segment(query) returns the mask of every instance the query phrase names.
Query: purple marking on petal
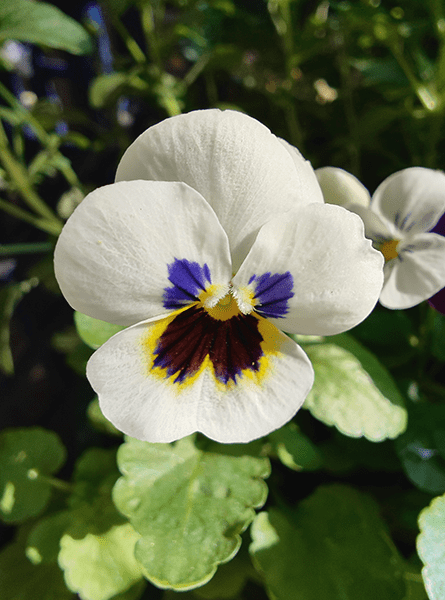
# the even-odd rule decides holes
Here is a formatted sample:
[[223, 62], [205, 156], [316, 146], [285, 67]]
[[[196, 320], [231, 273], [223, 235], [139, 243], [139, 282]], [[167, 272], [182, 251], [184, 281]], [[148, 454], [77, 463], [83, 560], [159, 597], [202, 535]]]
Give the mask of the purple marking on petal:
[[434, 227], [431, 231], [431, 232], [436, 233], [440, 235], [445, 236], [445, 212], [440, 218]]
[[207, 283], [211, 283], [211, 277], [209, 268], [207, 264], [201, 266], [196, 262], [192, 262], [185, 259], [179, 259], [175, 258], [173, 263], [167, 266], [168, 270], [168, 279], [174, 286], [165, 288], [163, 298], [163, 304], [166, 309], [175, 309], [180, 308], [197, 300], [200, 292], [205, 290]]
[[293, 287], [293, 278], [289, 271], [281, 274], [272, 274], [268, 272], [258, 277], [255, 275], [249, 280], [249, 284], [255, 281], [255, 298], [259, 301], [255, 307], [255, 311], [262, 316], [272, 318], [283, 318], [289, 311], [288, 300], [294, 296]]

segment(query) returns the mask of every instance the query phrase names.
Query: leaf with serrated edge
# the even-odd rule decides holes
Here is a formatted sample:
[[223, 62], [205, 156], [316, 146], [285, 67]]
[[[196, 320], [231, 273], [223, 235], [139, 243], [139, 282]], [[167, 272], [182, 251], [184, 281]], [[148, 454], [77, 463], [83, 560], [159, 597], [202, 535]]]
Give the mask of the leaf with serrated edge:
[[59, 566], [63, 569], [66, 584], [69, 589], [79, 594], [83, 600], [108, 600], [117, 594], [127, 590], [143, 577], [141, 566], [134, 557], [134, 547], [136, 542], [140, 537], [128, 522], [121, 525], [115, 525], [102, 534], [97, 535], [90, 533], [80, 539], [76, 539], [67, 533], [63, 535], [60, 541], [60, 550], [58, 558]]
[[403, 405], [403, 401], [389, 373], [372, 354], [347, 334], [333, 336], [325, 343], [302, 345], [311, 361], [315, 372], [314, 385], [303, 406], [311, 411], [313, 416], [328, 425], [333, 425], [342, 433], [351, 437], [365, 437], [371, 441], [377, 442], [397, 437], [406, 429], [407, 413]]
[[240, 535], [251, 522], [255, 514], [254, 509], [263, 505], [267, 495], [267, 488], [262, 478], [269, 476], [270, 465], [267, 459], [244, 455], [240, 456], [230, 456], [213, 444], [211, 452], [197, 449], [192, 435], [173, 444], [153, 444], [129, 438], [118, 450], [118, 464], [123, 476], [117, 481], [113, 493], [115, 504], [142, 536], [136, 545], [136, 557], [144, 567], [144, 575], [159, 587], [186, 590], [202, 585], [212, 577], [218, 565], [231, 559], [238, 551], [241, 541]]
[[424, 565], [422, 570], [422, 574], [427, 592], [430, 600], [443, 600], [445, 597], [445, 495], [434, 498], [430, 505], [421, 511], [418, 521], [421, 534], [417, 538], [417, 551]]

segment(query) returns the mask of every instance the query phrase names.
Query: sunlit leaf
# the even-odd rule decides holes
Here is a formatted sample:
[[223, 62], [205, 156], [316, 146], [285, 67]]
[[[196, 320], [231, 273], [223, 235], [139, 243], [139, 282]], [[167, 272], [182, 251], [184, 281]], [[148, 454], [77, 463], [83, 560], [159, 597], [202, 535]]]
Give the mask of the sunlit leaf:
[[419, 516], [419, 522], [420, 534], [417, 539], [417, 547], [418, 553], [425, 566], [422, 570], [422, 574], [427, 592], [430, 600], [442, 600], [445, 596], [445, 495], [435, 498], [428, 507], [423, 510]]
[[193, 438], [189, 437], [172, 444], [152, 444], [129, 438], [120, 448], [118, 454], [118, 463], [123, 476], [118, 480], [114, 489], [113, 498], [120, 511], [127, 516], [134, 527], [143, 536], [136, 546], [136, 557], [142, 564], [146, 575], [156, 586], [181, 590], [191, 589], [207, 582], [215, 572], [218, 564], [230, 560], [238, 551], [241, 541], [240, 536], [254, 517], [254, 509], [261, 506], [266, 499], [267, 489], [263, 479], [269, 475], [269, 463], [267, 459], [244, 455], [225, 454], [225, 447], [214, 444], [211, 451], [201, 450], [194, 443]]
[[11, 39], [45, 45], [54, 48], [65, 50], [74, 54], [85, 54], [92, 51], [91, 38], [83, 27], [76, 21], [51, 4], [43, 2], [34, 2], [30, 0], [15, 0], [11, 2], [7, 0], [0, 0], [0, 41]]
[[371, 441], [377, 442], [389, 438], [395, 438], [406, 429], [407, 413], [401, 396], [390, 374], [379, 362], [375, 356], [346, 333], [328, 338], [325, 344], [303, 344], [303, 348], [308, 355], [313, 365], [315, 373], [315, 383], [305, 402], [304, 407], [310, 410], [313, 416], [328, 425], [333, 425], [343, 434], [353, 437], [365, 437]]

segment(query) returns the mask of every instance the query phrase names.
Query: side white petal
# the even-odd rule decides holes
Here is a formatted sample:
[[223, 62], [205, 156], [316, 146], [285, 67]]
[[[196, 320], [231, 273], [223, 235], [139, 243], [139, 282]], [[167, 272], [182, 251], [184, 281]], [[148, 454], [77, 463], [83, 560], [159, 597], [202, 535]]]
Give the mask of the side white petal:
[[244, 443], [263, 436], [280, 427], [293, 417], [303, 403], [313, 384], [313, 371], [311, 363], [301, 348], [281, 332], [276, 331], [279, 347], [277, 351], [267, 356], [264, 371], [260, 378], [253, 375], [240, 378], [229, 386], [225, 386], [216, 380], [211, 368], [206, 366], [190, 383], [179, 384], [167, 377], [163, 378], [150, 370], [150, 357], [145, 354], [144, 341], [150, 328], [159, 327], [158, 323], [139, 323], [113, 336], [91, 356], [87, 368], [87, 376], [98, 396], [102, 412], [118, 429], [133, 437], [150, 442], [171, 442], [198, 430], [210, 438], [223, 443]]
[[380, 216], [369, 208], [356, 204], [349, 204], [347, 207], [350, 211], [358, 215], [362, 220], [364, 224], [366, 237], [371, 240], [378, 243], [382, 243], [390, 240], [399, 239], [399, 233], [396, 227], [391, 223]]
[[371, 200], [371, 196], [366, 188], [355, 176], [340, 168], [334, 167], [324, 167], [316, 169], [315, 173], [322, 191], [325, 202], [349, 208], [348, 204], [353, 204], [368, 208]]
[[427, 232], [433, 228], [445, 210], [445, 176], [443, 172], [421, 167], [411, 167], [395, 173], [383, 181], [372, 196], [371, 209], [382, 218], [394, 224], [403, 235]]
[[226, 283], [230, 280], [231, 268], [227, 238], [213, 210], [199, 193], [182, 183], [132, 181], [112, 184], [98, 189], [88, 195], [76, 209], [65, 225], [56, 246], [54, 259], [56, 278], [65, 297], [73, 308], [94, 318], [120, 325], [129, 325], [166, 312], [163, 299], [166, 288], [170, 287], [168, 267], [177, 259], [209, 265], [213, 283]]
[[246, 255], [260, 227], [278, 213], [286, 211], [296, 204], [304, 204], [315, 201], [321, 193], [304, 159], [297, 165], [282, 143], [263, 125], [251, 117], [236, 111], [209, 109], [171, 117], [146, 130], [127, 150], [120, 161], [116, 176], [117, 181], [136, 179], [185, 182], [200, 193], [214, 209], [229, 239], [233, 262], [236, 269]]
[[365, 238], [363, 224], [358, 216], [341, 207], [327, 204], [312, 204], [292, 211], [271, 221], [262, 228], [252, 249], [233, 281], [237, 287], [249, 286], [253, 276], [259, 277], [265, 273], [278, 274], [290, 273], [293, 281], [293, 295], [288, 302], [288, 312], [282, 318], [270, 319], [278, 327], [287, 332], [312, 335], [332, 335], [354, 327], [370, 313], [378, 299], [383, 282], [383, 257], [381, 253], [373, 249], [370, 241]]
[[388, 309], [408, 309], [431, 297], [445, 286], [445, 238], [437, 234], [426, 233], [412, 236], [410, 240], [403, 241], [398, 247], [399, 257], [391, 260], [386, 264], [384, 269], [385, 279], [379, 302]]

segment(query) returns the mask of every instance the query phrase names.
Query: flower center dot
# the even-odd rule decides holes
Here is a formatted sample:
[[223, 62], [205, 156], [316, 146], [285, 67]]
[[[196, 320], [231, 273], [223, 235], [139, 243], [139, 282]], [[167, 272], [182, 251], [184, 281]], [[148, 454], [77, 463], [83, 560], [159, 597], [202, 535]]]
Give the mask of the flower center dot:
[[400, 241], [401, 240], [391, 240], [383, 243], [379, 249], [381, 253], [382, 253], [384, 257], [386, 262], [390, 260], [398, 257], [397, 247]]
[[230, 319], [240, 314], [240, 310], [236, 301], [231, 292], [229, 292], [212, 308], [205, 307], [205, 309], [212, 318], [223, 321]]

